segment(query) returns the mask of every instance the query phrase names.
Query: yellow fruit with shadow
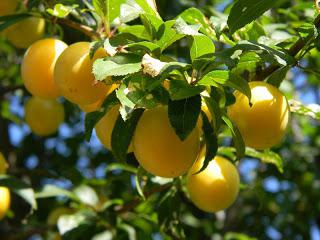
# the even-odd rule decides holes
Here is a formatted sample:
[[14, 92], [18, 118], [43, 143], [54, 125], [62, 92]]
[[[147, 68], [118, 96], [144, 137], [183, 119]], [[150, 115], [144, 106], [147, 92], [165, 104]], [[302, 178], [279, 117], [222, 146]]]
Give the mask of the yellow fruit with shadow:
[[252, 95], [251, 100], [252, 106], [250, 107], [248, 99], [245, 95], [237, 91], [234, 93], [236, 100], [236, 102], [228, 108], [228, 115], [238, 128], [242, 136], [246, 146], [261, 150], [269, 148], [278, 144], [284, 136], [288, 125], [290, 112], [289, 105], [285, 96], [275, 87], [267, 83], [259, 81], [249, 83]]
[[0, 3], [0, 16], [2, 16], [9, 15], [14, 13], [18, 5], [18, 0], [1, 0]]
[[[111, 140], [112, 132], [119, 114], [119, 110], [120, 106], [119, 105], [115, 105], [110, 109], [100, 121], [96, 124], [95, 128], [97, 136], [100, 141], [104, 146], [106, 148], [111, 151], [112, 151], [111, 144]], [[129, 153], [133, 151], [131, 143], [128, 150], [128, 154]]]
[[135, 156], [140, 164], [145, 170], [154, 175], [167, 178], [172, 178], [180, 176], [187, 172], [197, 158], [199, 151], [200, 140], [199, 139], [199, 131], [197, 127], [195, 127], [188, 137], [183, 141], [180, 140], [169, 122], [167, 106], [160, 106], [153, 109], [145, 110], [140, 119], [136, 127], [133, 140], [133, 147]]
[[60, 55], [56, 63], [54, 71], [54, 79], [62, 95], [67, 99], [72, 102], [82, 106], [85, 105], [92, 104], [104, 98], [106, 93], [112, 88], [112, 85], [106, 85], [104, 82], [96, 81], [92, 72], [92, 67], [95, 60], [107, 56], [107, 54], [105, 50], [101, 48], [97, 50], [92, 60], [89, 55], [90, 42], [79, 42], [71, 45]]
[[24, 84], [28, 91], [33, 95], [43, 98], [57, 98], [59, 95], [59, 91], [54, 81], [53, 74], [54, 67], [57, 60], [60, 55], [68, 46], [63, 42], [57, 39], [49, 38], [37, 41], [30, 46], [26, 52], [23, 59], [21, 69], [21, 73]]
[[28, 48], [31, 44], [40, 39], [43, 38], [45, 30], [45, 21], [43, 18], [33, 17], [29, 17], [16, 23], [9, 27], [5, 30], [5, 34], [8, 40], [11, 44], [17, 48]]
[[7, 212], [10, 208], [10, 205], [11, 197], [9, 189], [6, 187], [1, 187], [0, 185], [0, 220], [2, 220], [5, 216]]
[[102, 98], [95, 102], [91, 104], [82, 105], [78, 105], [82, 111], [84, 111], [86, 113], [95, 112], [93, 111], [98, 111], [101, 107], [106, 97], [113, 91], [118, 87], [118, 84], [112, 84], [110, 87], [110, 89], [107, 89], [105, 97]]
[[202, 168], [205, 157], [205, 148], [203, 148], [200, 155], [198, 159], [189, 171], [187, 177], [187, 188], [191, 201], [200, 209], [207, 212], [215, 212], [223, 210], [227, 208], [235, 201], [239, 191], [239, 187], [240, 181], [238, 172], [235, 166], [228, 160], [220, 156], [216, 156], [209, 164], [206, 169], [201, 172], [197, 174], [196, 173]]
[[38, 97], [33, 96], [26, 102], [25, 107], [25, 121], [29, 126], [32, 132], [40, 136], [46, 136], [55, 133], [60, 125], [64, 120], [64, 109], [63, 105], [55, 100], [49, 99], [42, 99]]

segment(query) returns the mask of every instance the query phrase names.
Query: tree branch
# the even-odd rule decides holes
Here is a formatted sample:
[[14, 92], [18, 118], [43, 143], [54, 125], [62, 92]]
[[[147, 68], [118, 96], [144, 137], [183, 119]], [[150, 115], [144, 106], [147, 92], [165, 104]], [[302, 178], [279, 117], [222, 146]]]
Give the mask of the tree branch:
[[[314, 34], [312, 33], [305, 38], [299, 38], [293, 46], [288, 50], [288, 54], [293, 57], [295, 57], [305, 46], [308, 42], [308, 41], [314, 37]], [[270, 66], [266, 68], [260, 72], [256, 74], [255, 79], [255, 80], [259, 80], [261, 81], [268, 77], [269, 76], [274, 72], [280, 68], [282, 67], [279, 65], [270, 65]], [[318, 28], [320, 27], [320, 15], [318, 15], [314, 22], [315, 27]]]
[[100, 35], [96, 32], [90, 27], [73, 21], [69, 19], [63, 18], [54, 18], [54, 21], [57, 23], [62, 24], [69, 27], [77, 30], [83, 33], [91, 38], [98, 39], [96, 38], [100, 38]]

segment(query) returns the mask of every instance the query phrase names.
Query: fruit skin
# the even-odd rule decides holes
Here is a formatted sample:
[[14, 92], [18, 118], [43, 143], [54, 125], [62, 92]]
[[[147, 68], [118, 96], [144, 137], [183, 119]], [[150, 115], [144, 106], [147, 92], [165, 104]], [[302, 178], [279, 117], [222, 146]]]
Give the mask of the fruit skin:
[[45, 29], [45, 20], [42, 18], [33, 17], [29, 17], [25, 19], [14, 24], [6, 29], [5, 34], [9, 42], [13, 45], [18, 48], [28, 48], [31, 44], [40, 39], [43, 37]]
[[11, 198], [9, 189], [5, 187], [0, 187], [0, 220], [2, 220], [5, 216], [10, 207], [10, 204]]
[[0, 16], [3, 16], [8, 15], [14, 13], [16, 9], [18, 4], [18, 0], [1, 0], [0, 3]]
[[43, 98], [55, 98], [59, 96], [59, 91], [54, 81], [53, 74], [54, 66], [59, 56], [68, 46], [68, 45], [57, 39], [50, 38], [37, 41], [30, 46], [26, 52], [23, 59], [21, 69], [21, 73], [24, 84], [28, 91], [33, 95]]
[[[111, 147], [111, 138], [113, 129], [117, 119], [119, 115], [119, 111], [120, 105], [115, 105], [105, 114], [103, 118], [101, 118], [99, 122], [96, 124], [95, 128], [97, 136], [100, 141], [108, 150], [112, 150]], [[128, 154], [129, 153], [133, 151], [131, 143], [128, 150]]]
[[95, 102], [91, 104], [82, 105], [78, 105], [82, 111], [84, 111], [86, 113], [95, 112], [93, 111], [98, 111], [101, 107], [106, 97], [118, 87], [118, 84], [112, 84], [109, 90], [108, 88], [105, 94], [105, 97], [102, 98]]
[[186, 173], [198, 156], [199, 150], [199, 131], [196, 126], [185, 141], [181, 141], [170, 124], [168, 116], [168, 110], [166, 106], [160, 106], [153, 109], [147, 110], [143, 113], [136, 127], [133, 140], [133, 145], [134, 153], [141, 166], [147, 171], [153, 174], [161, 177], [172, 178], [180, 176]]
[[5, 174], [8, 167], [8, 165], [2, 153], [0, 151], [0, 174]]
[[106, 51], [101, 48], [97, 50], [92, 60], [89, 55], [90, 42], [79, 42], [69, 46], [59, 57], [56, 63], [54, 71], [54, 79], [59, 89], [64, 97], [70, 101], [79, 105], [83, 105], [90, 104], [94, 103], [104, 98], [106, 93], [111, 87], [100, 81], [96, 82], [93, 74], [92, 73], [92, 66], [94, 62], [97, 58], [106, 57]]
[[228, 115], [230, 118], [236, 125], [239, 129], [244, 141], [247, 146], [260, 150], [272, 147], [280, 142], [284, 135], [289, 121], [289, 105], [284, 95], [275, 87], [267, 83], [258, 81], [260, 82], [250, 82], [249, 84], [252, 95], [251, 99], [252, 107], [250, 107], [247, 97], [243, 94], [237, 91], [235, 93], [236, 102], [228, 108]]
[[40, 136], [46, 136], [52, 134], [57, 131], [58, 127], [64, 120], [64, 110], [63, 105], [58, 102], [54, 100], [47, 99], [43, 99], [34, 96], [29, 99], [25, 105], [25, 120], [31, 129], [33, 133], [34, 133]]
[[206, 169], [201, 172], [196, 174], [201, 168], [203, 164], [205, 157], [205, 147], [201, 152], [198, 159], [189, 171], [187, 177], [187, 189], [189, 193], [190, 198], [195, 205], [200, 209], [207, 212], [216, 212], [228, 208], [235, 200], [238, 194], [239, 190], [239, 185], [240, 181], [238, 172], [236, 168], [231, 162], [224, 158], [220, 156], [216, 156], [209, 164]]

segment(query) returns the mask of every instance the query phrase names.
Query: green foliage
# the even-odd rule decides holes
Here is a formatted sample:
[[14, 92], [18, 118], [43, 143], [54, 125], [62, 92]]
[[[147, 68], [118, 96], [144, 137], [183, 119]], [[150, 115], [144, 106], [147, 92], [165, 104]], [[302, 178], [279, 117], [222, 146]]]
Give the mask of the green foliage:
[[[46, 138], [35, 136], [25, 128], [21, 109], [28, 95], [23, 87], [18, 65], [25, 51], [14, 49], [1, 34], [0, 41], [0, 150], [8, 158], [10, 165], [8, 175], [0, 176], [0, 185], [9, 187], [13, 195], [12, 209], [0, 224], [0, 236], [6, 239], [29, 239], [35, 232], [43, 239], [53, 239], [58, 231], [63, 239], [151, 239], [158, 235], [163, 239], [270, 239], [270, 228], [278, 231], [283, 239], [310, 239], [310, 224], [319, 225], [320, 206], [310, 203], [320, 199], [319, 176], [319, 74], [319, 25], [313, 4], [302, 1], [285, 1], [239, 0], [228, 3], [224, 1], [171, 1], [165, 0], [157, 1], [158, 13], [148, 0], [40, 1], [36, 0], [21, 4], [17, 13], [7, 16], [0, 16], [0, 31], [30, 16], [43, 16], [47, 21], [47, 37], [57, 36], [69, 43], [91, 39], [90, 58], [101, 47], [109, 56], [95, 60], [92, 71], [96, 80], [108, 84], [118, 84], [117, 89], [106, 98], [99, 110], [86, 114], [84, 119], [75, 105], [63, 100], [67, 120], [59, 132]], [[168, 105], [168, 117], [173, 128], [180, 139], [186, 139], [197, 124], [198, 118], [202, 119], [202, 146], [206, 144], [206, 156], [202, 171], [217, 154], [226, 156], [240, 168], [242, 184], [239, 200], [223, 214], [207, 214], [200, 211], [189, 201], [185, 186], [185, 178], [165, 179], [149, 175], [141, 168], [132, 153], [126, 154], [139, 118], [145, 109], [153, 108], [159, 105]], [[281, 89], [289, 100], [291, 113], [290, 127], [282, 144], [271, 149], [259, 151], [246, 147], [237, 126], [227, 117], [226, 110], [235, 100], [233, 91], [237, 90], [251, 98], [248, 81], [264, 80]], [[112, 133], [112, 153], [98, 145], [93, 130], [98, 121], [114, 106], [120, 104], [120, 113]], [[46, 220], [50, 212], [61, 206], [69, 207], [73, 212], [59, 216], [57, 226], [47, 226]], [[201, 110], [201, 103], [208, 107], [212, 120]], [[277, 190], [270, 190], [270, 179], [276, 179]], [[257, 163], [256, 167], [251, 172], [249, 163]]]

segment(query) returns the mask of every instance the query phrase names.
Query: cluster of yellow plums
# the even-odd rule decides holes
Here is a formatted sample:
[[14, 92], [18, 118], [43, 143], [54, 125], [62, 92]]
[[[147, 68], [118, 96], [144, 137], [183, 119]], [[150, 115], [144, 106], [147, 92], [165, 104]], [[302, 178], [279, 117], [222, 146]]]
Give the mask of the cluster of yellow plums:
[[[99, 48], [92, 59], [89, 55], [90, 42], [78, 42], [68, 46], [62, 41], [52, 38], [48, 38], [35, 41], [28, 48], [24, 56], [21, 68], [22, 79], [27, 90], [33, 95], [25, 106], [25, 118], [33, 133], [44, 136], [55, 132], [64, 118], [63, 106], [55, 99], [61, 96], [78, 106], [86, 112], [98, 111], [103, 101], [117, 86], [95, 81], [92, 71], [93, 62], [98, 58], [107, 56], [106, 50]], [[228, 160], [220, 156], [215, 157], [204, 171], [196, 174], [200, 169], [205, 157], [205, 146], [200, 149], [201, 131], [198, 124], [185, 140], [181, 141], [169, 123], [167, 106], [159, 106], [152, 109], [146, 109], [142, 115], [136, 127], [132, 142], [128, 152], [133, 152], [141, 166], [150, 173], [160, 177], [173, 178], [181, 176], [187, 173], [187, 188], [191, 199], [196, 206], [207, 212], [215, 212], [229, 207], [235, 200], [239, 190], [239, 175], [235, 166]], [[246, 145], [260, 150], [272, 147], [278, 143], [284, 135], [289, 119], [289, 108], [286, 98], [278, 89], [264, 82], [249, 82], [252, 95], [250, 105], [247, 96], [237, 91], [234, 94], [237, 101], [227, 109], [227, 114], [239, 129]], [[97, 124], [95, 128], [98, 137], [104, 146], [111, 151], [111, 134], [119, 113], [119, 105], [111, 108]], [[211, 121], [212, 117], [206, 106], [202, 107]]]

